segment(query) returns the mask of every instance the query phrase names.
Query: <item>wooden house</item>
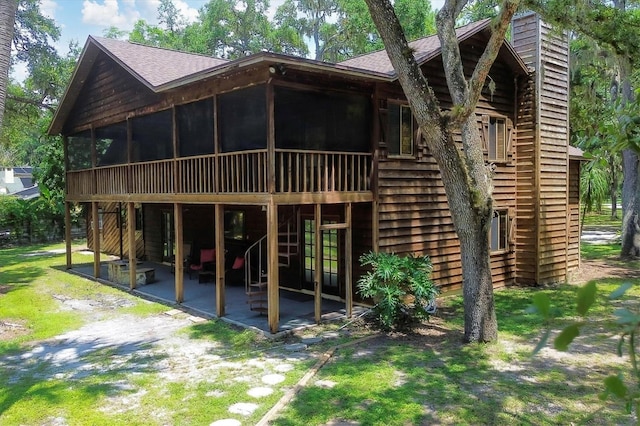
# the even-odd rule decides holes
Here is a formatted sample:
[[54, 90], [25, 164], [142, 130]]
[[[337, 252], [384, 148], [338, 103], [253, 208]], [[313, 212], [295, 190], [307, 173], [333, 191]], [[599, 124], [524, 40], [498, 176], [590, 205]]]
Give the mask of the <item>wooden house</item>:
[[[333, 64], [265, 52], [231, 61], [144, 46], [116, 40], [89, 37], [70, 84], [48, 132], [65, 136], [67, 210], [72, 203], [85, 204], [90, 214], [89, 244], [95, 251], [94, 273], [100, 277], [100, 250], [155, 262], [171, 262], [206, 248], [216, 248], [216, 313], [225, 316], [225, 276], [225, 271], [237, 258], [246, 270], [244, 281], [253, 307], [266, 309], [270, 330], [278, 331], [281, 290], [314, 294], [318, 319], [322, 297], [344, 301], [349, 315], [356, 296], [354, 283], [360, 275], [359, 256], [370, 250], [430, 255], [434, 265], [433, 279], [445, 291], [461, 287], [460, 253], [438, 168], [421, 138], [393, 69], [384, 50]], [[477, 108], [477, 120], [488, 162], [494, 166], [495, 211], [491, 234], [493, 282], [498, 286], [562, 282], [579, 261], [578, 228], [578, 155], [568, 147], [568, 45], [532, 13], [514, 19], [513, 42], [503, 44]], [[443, 108], [451, 105], [443, 74], [439, 42], [435, 36], [410, 43]], [[458, 28], [457, 33], [466, 69], [471, 72], [489, 37], [491, 23], [487, 19]], [[176, 302], [183, 301], [184, 263], [175, 262]], [[135, 287], [135, 265], [131, 270], [130, 286]], [[72, 268], [68, 238], [68, 267]]]

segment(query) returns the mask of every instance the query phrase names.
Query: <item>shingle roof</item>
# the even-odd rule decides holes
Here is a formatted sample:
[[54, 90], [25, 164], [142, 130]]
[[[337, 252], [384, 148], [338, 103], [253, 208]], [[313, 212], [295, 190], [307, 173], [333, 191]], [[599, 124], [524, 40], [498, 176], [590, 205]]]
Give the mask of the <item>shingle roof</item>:
[[102, 49], [114, 59], [139, 77], [152, 87], [157, 87], [199, 72], [219, 66], [228, 62], [227, 60], [201, 55], [159, 48], [155, 48], [125, 41], [99, 37], [91, 37]]
[[[391, 76], [396, 74], [385, 49], [378, 51], [348, 59], [339, 63], [341, 65], [390, 75]], [[409, 45], [415, 52], [414, 56], [419, 64], [422, 64], [440, 53], [440, 42], [436, 34], [410, 42]], [[465, 40], [468, 37], [488, 27], [490, 23], [490, 19], [485, 19], [464, 26], [456, 29], [456, 34], [459, 41]]]

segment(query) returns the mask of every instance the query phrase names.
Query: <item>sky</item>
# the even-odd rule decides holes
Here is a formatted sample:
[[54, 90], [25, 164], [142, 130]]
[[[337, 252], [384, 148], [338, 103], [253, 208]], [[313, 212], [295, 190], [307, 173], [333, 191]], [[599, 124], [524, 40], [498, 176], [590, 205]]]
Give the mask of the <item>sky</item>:
[[[73, 40], [77, 41], [81, 47], [85, 45], [88, 35], [103, 36], [105, 30], [113, 26], [125, 31], [130, 31], [137, 20], [142, 19], [151, 24], [157, 24], [157, 10], [161, 0], [41, 0], [41, 10], [44, 15], [54, 19], [61, 30], [61, 38], [55, 45], [61, 55], [67, 54], [69, 43]], [[198, 10], [209, 0], [172, 0], [180, 12], [189, 22], [193, 22], [198, 16]], [[22, 80], [26, 74], [25, 66], [18, 66], [13, 69], [12, 76], [18, 80]], [[275, 9], [285, 0], [270, 0], [271, 14], [275, 13]], [[445, 0], [432, 0], [433, 8], [439, 8]]]
[[[77, 40], [82, 47], [89, 35], [102, 36], [105, 30], [113, 26], [125, 31], [130, 31], [137, 20], [142, 19], [151, 24], [157, 24], [157, 10], [161, 0], [41, 0], [41, 11], [47, 16], [53, 18], [60, 27], [62, 34], [57, 46], [59, 51], [66, 52], [70, 40]], [[174, 4], [185, 18], [190, 22], [194, 21], [197, 17], [199, 10], [208, 0], [174, 0]]]
[[[89, 35], [102, 36], [104, 31], [113, 25], [121, 30], [130, 31], [137, 20], [142, 19], [151, 24], [157, 24], [157, 10], [161, 0], [41, 0], [41, 9], [44, 14], [54, 19], [61, 28], [62, 36], [57, 46], [59, 51], [66, 53], [70, 40], [77, 40], [82, 47]], [[197, 18], [198, 10], [209, 0], [173, 0], [174, 4], [189, 22], [193, 22]], [[270, 0], [271, 8], [273, 12], [285, 0]], [[432, 0], [433, 8], [439, 8], [444, 0]]]

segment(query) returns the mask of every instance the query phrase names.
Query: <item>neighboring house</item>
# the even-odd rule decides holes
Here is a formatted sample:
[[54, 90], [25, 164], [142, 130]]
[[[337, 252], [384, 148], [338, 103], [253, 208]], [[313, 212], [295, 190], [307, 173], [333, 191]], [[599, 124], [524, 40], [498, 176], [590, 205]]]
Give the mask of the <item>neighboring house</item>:
[[[362, 272], [357, 259], [369, 249], [430, 256], [434, 265], [433, 279], [445, 291], [461, 288], [460, 251], [437, 166], [418, 132], [395, 73], [384, 50], [333, 64], [266, 52], [231, 61], [143, 46], [116, 40], [90, 37], [48, 132], [65, 136], [67, 209], [74, 203], [88, 204], [91, 215], [88, 243], [96, 251], [95, 276], [100, 277], [99, 250], [129, 254], [128, 246], [137, 245], [131, 256], [166, 263], [186, 256], [187, 246], [195, 257], [201, 248], [215, 247], [217, 263], [216, 312], [224, 316], [224, 270], [238, 257], [244, 257], [249, 276], [247, 289], [268, 297], [265, 306], [271, 331], [278, 330], [281, 288], [345, 301], [349, 315], [355, 297], [355, 282]], [[531, 13], [514, 19], [512, 44], [504, 44], [490, 72], [490, 77], [477, 108], [477, 120], [488, 162], [494, 167], [495, 211], [491, 233], [493, 282], [498, 286], [543, 284], [564, 281], [569, 271], [579, 266], [579, 152], [568, 147], [568, 43]], [[434, 36], [410, 43], [443, 108], [451, 105], [442, 69], [439, 40]], [[457, 29], [461, 52], [469, 73], [489, 38], [490, 22], [486, 19]], [[183, 302], [183, 273], [176, 273], [176, 301]]]
[[12, 195], [22, 199], [31, 199], [36, 198], [40, 195], [38, 187], [33, 181], [32, 168], [29, 167], [0, 168], [0, 195]]

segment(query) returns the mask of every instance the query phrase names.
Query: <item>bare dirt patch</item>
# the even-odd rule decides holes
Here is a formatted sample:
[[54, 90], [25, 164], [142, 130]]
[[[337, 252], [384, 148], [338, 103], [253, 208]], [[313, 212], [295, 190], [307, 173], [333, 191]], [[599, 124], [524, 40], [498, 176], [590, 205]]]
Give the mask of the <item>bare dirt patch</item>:
[[640, 270], [633, 268], [631, 268], [619, 263], [612, 259], [607, 259], [603, 260], [582, 260], [580, 269], [572, 274], [570, 281], [571, 284], [582, 284], [592, 280], [607, 278], [617, 278], [640, 279]]
[[16, 320], [2, 320], [0, 323], [0, 341], [10, 340], [16, 337], [27, 334], [29, 330], [26, 326], [24, 321]]

